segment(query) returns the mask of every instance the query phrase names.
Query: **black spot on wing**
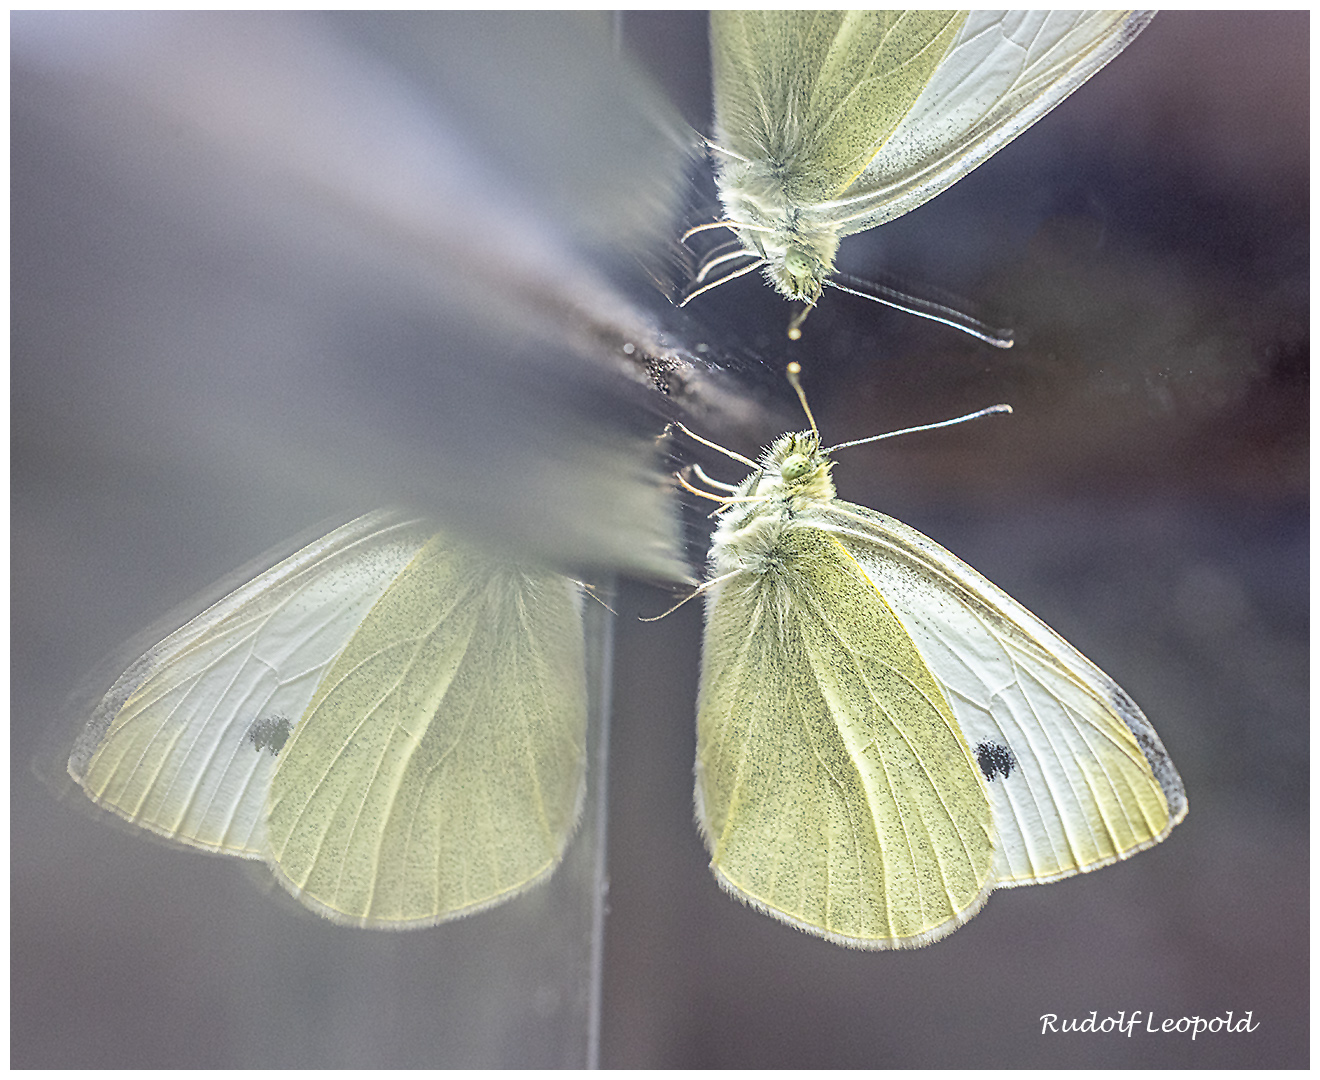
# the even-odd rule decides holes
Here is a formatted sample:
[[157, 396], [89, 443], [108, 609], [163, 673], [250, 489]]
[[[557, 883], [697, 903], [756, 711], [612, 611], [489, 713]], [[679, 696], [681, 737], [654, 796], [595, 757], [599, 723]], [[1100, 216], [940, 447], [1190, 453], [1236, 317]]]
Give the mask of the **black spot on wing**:
[[286, 717], [279, 715], [262, 718], [252, 724], [247, 734], [248, 740], [252, 742], [257, 752], [268, 750], [272, 756], [277, 756], [286, 744], [293, 727], [292, 722]]
[[1017, 763], [1012, 753], [1006, 745], [987, 742], [983, 742], [974, 747], [978, 763], [987, 782], [993, 782], [997, 773], [1002, 774], [1003, 778], [1007, 779]]

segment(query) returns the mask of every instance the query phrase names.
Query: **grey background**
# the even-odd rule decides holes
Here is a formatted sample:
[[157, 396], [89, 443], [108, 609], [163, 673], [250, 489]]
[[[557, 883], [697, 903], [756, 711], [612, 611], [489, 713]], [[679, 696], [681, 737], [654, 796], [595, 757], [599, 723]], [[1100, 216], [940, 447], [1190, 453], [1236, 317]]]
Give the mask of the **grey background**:
[[[691, 818], [691, 762], [701, 612], [694, 603], [655, 625], [635, 622], [671, 604], [672, 591], [625, 581], [616, 601], [601, 1063], [620, 1066], [1304, 1066], [1309, 1061], [1308, 782], [1308, 13], [1166, 13], [1095, 79], [971, 176], [911, 215], [842, 245], [843, 269], [932, 284], [1017, 329], [1018, 346], [1001, 354], [928, 322], [828, 294], [793, 345], [782, 334], [791, 309], [751, 275], [673, 313], [626, 254], [672, 225], [632, 227], [586, 185], [598, 173], [611, 190], [658, 173], [695, 208], [709, 189], [680, 186], [661, 139], [611, 153], [638, 123], [577, 119], [520, 64], [512, 111], [540, 114], [542, 123], [481, 145], [482, 167], [511, 184], [497, 215], [471, 211], [502, 274], [505, 228], [514, 212], [561, 227], [570, 259], [620, 292], [590, 299], [597, 339], [643, 341], [672, 364], [668, 397], [569, 336], [581, 320], [525, 317], [526, 278], [496, 304], [461, 298], [455, 307], [516, 314], [475, 325], [434, 299], [453, 264], [444, 229], [401, 251], [297, 198], [278, 211], [302, 246], [254, 242], [269, 174], [185, 201], [194, 172], [157, 197], [89, 153], [88, 133], [50, 122], [72, 77], [33, 74], [16, 53], [14, 95], [12, 1063], [18, 1066], [415, 1066], [573, 1063], [581, 1059], [584, 944], [562, 917], [590, 896], [592, 879], [566, 867], [545, 890], [475, 918], [409, 936], [345, 932], [301, 913], [232, 863], [154, 844], [47, 783], [73, 735], [66, 694], [130, 634], [192, 614], [189, 597], [273, 545], [375, 499], [417, 497], [449, 510], [488, 463], [479, 503], [503, 508], [473, 528], [501, 533], [506, 516], [587, 521], [599, 578], [623, 550], [659, 552], [644, 572], [664, 578], [672, 554], [700, 568], [703, 512], [689, 506], [681, 542], [662, 497], [621, 508], [599, 439], [653, 435], [666, 415], [682, 415], [745, 454], [799, 420], [779, 372], [798, 358], [826, 438], [841, 441], [1008, 400], [1016, 415], [843, 453], [835, 473], [842, 497], [894, 514], [937, 539], [1039, 614], [1126, 687], [1156, 725], [1187, 785], [1191, 813], [1164, 844], [1114, 868], [1049, 886], [998, 893], [969, 925], [930, 949], [873, 955], [840, 950], [750, 912], [717, 889]], [[709, 116], [704, 24], [699, 15], [656, 13], [625, 17], [621, 33], [664, 96], [696, 126]], [[463, 78], [427, 85], [402, 34], [338, 23], [337, 41], [397, 74], [465, 137], [504, 130]], [[1143, 1021], [1231, 1011], [1260, 1025], [1248, 1035], [1145, 1034]], [[1136, 1010], [1144, 1017], [1135, 1034], [1041, 1035], [1040, 1019]], [[512, 337], [545, 362], [483, 367]], [[587, 541], [553, 530], [543, 552], [569, 560]], [[549, 460], [532, 492], [565, 475], [544, 504], [515, 478]], [[151, 130], [165, 169], [182, 127]], [[666, 217], [664, 184], [654, 203], [637, 187], [645, 222]], [[664, 473], [638, 453], [641, 484]], [[579, 503], [579, 489], [615, 493]]]

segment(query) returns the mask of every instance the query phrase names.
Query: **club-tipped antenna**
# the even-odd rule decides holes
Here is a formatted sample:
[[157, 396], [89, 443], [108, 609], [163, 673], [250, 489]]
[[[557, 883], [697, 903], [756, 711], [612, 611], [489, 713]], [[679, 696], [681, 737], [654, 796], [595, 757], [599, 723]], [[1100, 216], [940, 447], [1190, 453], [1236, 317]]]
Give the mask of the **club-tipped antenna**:
[[795, 341], [800, 339], [802, 335], [801, 326], [814, 307], [814, 303], [805, 303], [804, 308], [793, 317], [787, 329], [787, 335], [789, 339]]
[[[838, 450], [907, 434], [951, 426], [994, 414], [1013, 413], [1011, 405], [1001, 403], [947, 420], [905, 428], [873, 436], [837, 444], [821, 451], [825, 454], [831, 454]], [[794, 360], [787, 365], [786, 376], [794, 389], [815, 434], [819, 437], [819, 431], [807, 401], [800, 379], [801, 365]]]
[[838, 450], [907, 434], [952, 426], [990, 415], [1014, 412], [1009, 404], [997, 404], [980, 410], [944, 421], [915, 426], [843, 443], [828, 448], [823, 452], [828, 454]]
[[786, 373], [788, 380], [794, 389], [809, 421], [813, 432], [819, 437], [818, 429], [800, 381], [801, 366], [796, 360], [787, 364]]
[[[951, 306], [912, 295], [891, 287], [841, 274], [825, 279], [825, 284], [840, 291], [874, 301], [914, 315], [947, 325], [996, 348], [1007, 349], [1015, 343], [1012, 329], [993, 327]], [[793, 330], [805, 316], [804, 312], [790, 327], [789, 337], [794, 338]]]

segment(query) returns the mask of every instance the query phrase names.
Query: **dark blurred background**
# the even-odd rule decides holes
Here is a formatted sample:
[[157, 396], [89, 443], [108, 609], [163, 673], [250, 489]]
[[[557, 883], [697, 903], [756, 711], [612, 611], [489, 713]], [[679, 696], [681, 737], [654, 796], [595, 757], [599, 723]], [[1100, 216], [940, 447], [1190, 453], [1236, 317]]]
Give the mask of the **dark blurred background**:
[[[614, 627], [601, 1064], [624, 1067], [1304, 1067], [1309, 1061], [1308, 785], [1309, 13], [1165, 13], [1092, 81], [970, 176], [907, 217], [842, 243], [840, 268], [938, 288], [1018, 335], [1008, 353], [863, 300], [828, 292], [794, 344], [783, 333], [792, 309], [752, 274], [674, 311], [655, 289], [678, 265], [669, 241], [714, 193], [678, 122], [709, 127], [705, 18], [699, 13], [631, 13], [611, 24], [437, 16], [132, 18], [84, 26], [40, 16], [13, 16], [12, 1064], [16, 1066], [476, 1066], [580, 1063], [589, 950], [548, 917], [590, 894], [591, 870], [568, 865], [546, 889], [474, 918], [408, 936], [342, 931], [266, 894], [231, 862], [174, 850], [111, 824], [50, 783], [78, 720], [64, 696], [127, 638], [266, 548], [380, 501], [411, 500], [599, 581], [621, 572]], [[744, 454], [801, 421], [781, 371], [796, 358], [826, 439], [842, 441], [1008, 401], [1015, 415], [842, 452], [835, 474], [841, 495], [919, 527], [1031, 608], [1116, 679], [1144, 707], [1185, 779], [1191, 812], [1163, 845], [1091, 876], [994, 895], [973, 922], [934, 947], [903, 953], [857, 954], [795, 932], [732, 901], [711, 879], [690, 808], [700, 607], [639, 624], [670, 605], [684, 566], [701, 571], [704, 507], [676, 516], [663, 477], [692, 447], [653, 448], [665, 417], [678, 416]], [[1227, 1013], [1259, 1024], [1252, 1034], [1146, 1034], [1143, 1020]], [[1041, 1016], [1082, 1017], [1142, 1011], [1134, 1034], [1041, 1034]], [[703, 451], [713, 474], [740, 477]]]

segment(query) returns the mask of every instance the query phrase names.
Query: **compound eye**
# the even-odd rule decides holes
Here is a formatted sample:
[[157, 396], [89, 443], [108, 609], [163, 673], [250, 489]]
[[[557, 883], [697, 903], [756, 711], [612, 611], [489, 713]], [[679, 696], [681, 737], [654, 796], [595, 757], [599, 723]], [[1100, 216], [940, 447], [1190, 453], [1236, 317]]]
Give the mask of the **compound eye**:
[[787, 271], [795, 278], [802, 278], [810, 274], [811, 268], [810, 261], [804, 252], [797, 248], [788, 248], [785, 253], [784, 260], [784, 265]]
[[781, 477], [787, 481], [792, 481], [802, 477], [811, 470], [812, 466], [810, 458], [802, 454], [793, 454], [785, 459], [781, 467]]

